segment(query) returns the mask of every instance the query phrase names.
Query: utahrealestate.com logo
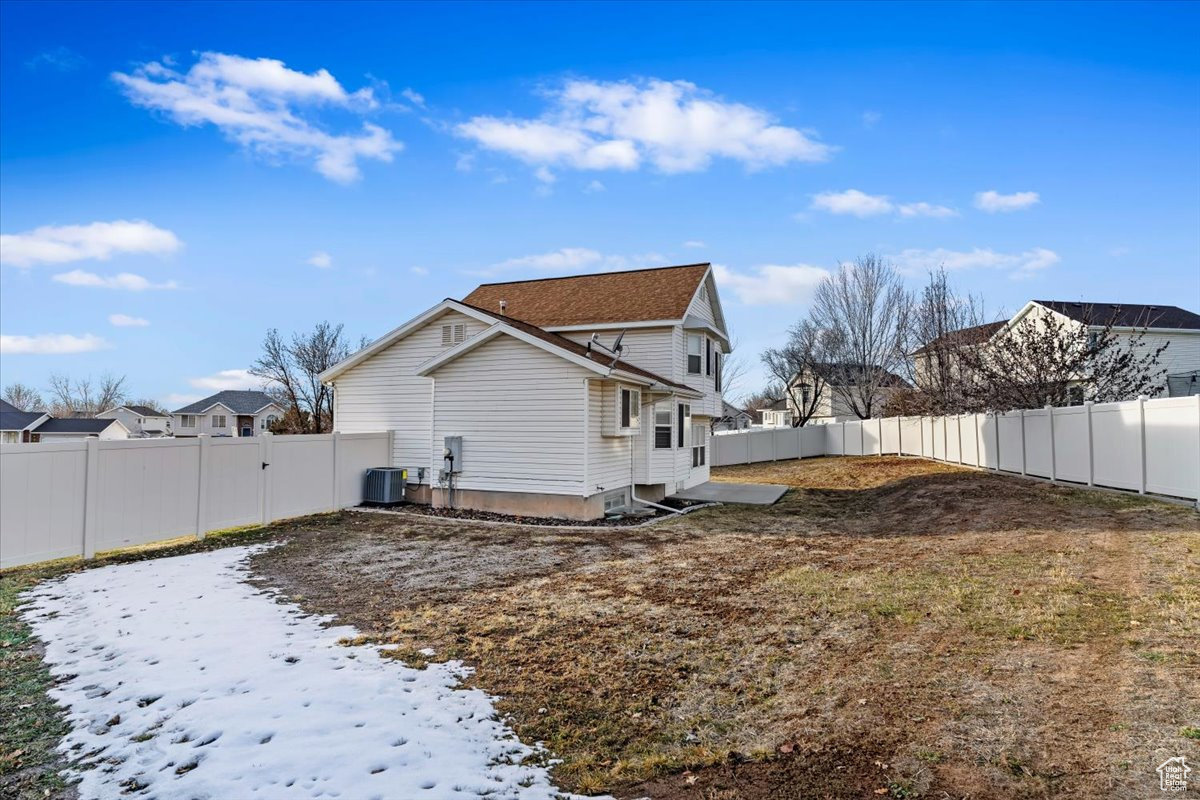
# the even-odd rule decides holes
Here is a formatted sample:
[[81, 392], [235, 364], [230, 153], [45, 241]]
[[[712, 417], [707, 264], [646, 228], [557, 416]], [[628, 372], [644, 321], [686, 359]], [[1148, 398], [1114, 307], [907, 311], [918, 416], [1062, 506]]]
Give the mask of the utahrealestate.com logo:
[[1177, 756], [1165, 761], [1156, 768], [1160, 779], [1160, 789], [1164, 791], [1183, 791], [1187, 790], [1188, 776], [1193, 769], [1186, 764], [1185, 757]]

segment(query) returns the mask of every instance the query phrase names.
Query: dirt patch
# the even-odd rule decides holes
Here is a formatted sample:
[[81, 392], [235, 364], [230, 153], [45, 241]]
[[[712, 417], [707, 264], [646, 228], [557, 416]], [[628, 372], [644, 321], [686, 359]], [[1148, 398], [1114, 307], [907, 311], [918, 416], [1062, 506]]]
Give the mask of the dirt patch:
[[427, 505], [412, 504], [397, 506], [393, 508], [373, 508], [369, 510], [375, 513], [385, 513], [437, 518], [453, 520], [496, 522], [537, 527], [625, 527], [641, 525], [655, 519], [660, 519], [669, 516], [668, 512], [651, 509], [632, 514], [617, 514], [598, 519], [578, 521], [560, 518], [511, 515], [493, 512], [454, 508], [438, 508]]
[[329, 518], [254, 560], [262, 582], [280, 586], [305, 606], [358, 626], [366, 639], [391, 643], [405, 662], [462, 658], [477, 669], [470, 682], [500, 696], [498, 706], [525, 741], [543, 741], [562, 760], [555, 778], [576, 791], [613, 791], [620, 797], [688, 798], [1128, 796], [1157, 791], [1153, 768], [1170, 754], [1196, 755], [1196, 742], [1180, 733], [1200, 719], [1198, 516], [1186, 508], [1083, 492], [912, 459], [867, 458], [793, 462], [714, 471], [714, 479], [785, 483], [796, 488], [774, 506], [706, 509], [647, 528], [568, 531], [502, 526], [439, 525], [363, 514]]

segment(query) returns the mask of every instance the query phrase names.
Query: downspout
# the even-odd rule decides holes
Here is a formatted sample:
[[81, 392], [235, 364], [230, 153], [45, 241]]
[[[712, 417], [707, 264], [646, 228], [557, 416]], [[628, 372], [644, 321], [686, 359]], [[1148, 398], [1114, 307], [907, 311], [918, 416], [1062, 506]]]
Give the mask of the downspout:
[[[676, 509], [638, 497], [636, 491], [634, 463], [635, 455], [635, 445], [634, 441], [637, 437], [629, 437], [630, 443], [630, 495], [631, 501], [643, 504], [669, 513], [675, 515], [682, 515], [683, 511]], [[643, 416], [639, 412], [639, 417]]]

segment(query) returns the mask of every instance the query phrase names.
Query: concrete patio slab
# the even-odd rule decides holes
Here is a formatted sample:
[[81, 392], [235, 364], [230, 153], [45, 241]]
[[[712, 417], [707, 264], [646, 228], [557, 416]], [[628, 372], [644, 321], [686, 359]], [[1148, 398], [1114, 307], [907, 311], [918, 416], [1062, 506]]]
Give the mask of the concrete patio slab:
[[768, 484], [735, 483], [710, 481], [690, 488], [672, 495], [672, 499], [695, 501], [759, 505], [771, 505], [778, 501], [787, 490], [788, 486]]

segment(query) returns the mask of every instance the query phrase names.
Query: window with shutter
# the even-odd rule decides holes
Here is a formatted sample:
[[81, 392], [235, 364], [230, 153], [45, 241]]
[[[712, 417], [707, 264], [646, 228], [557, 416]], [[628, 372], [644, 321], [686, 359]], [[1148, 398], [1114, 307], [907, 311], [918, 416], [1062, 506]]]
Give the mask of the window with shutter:
[[698, 334], [687, 334], [687, 374], [700, 375], [702, 370], [703, 348], [703, 337]]

